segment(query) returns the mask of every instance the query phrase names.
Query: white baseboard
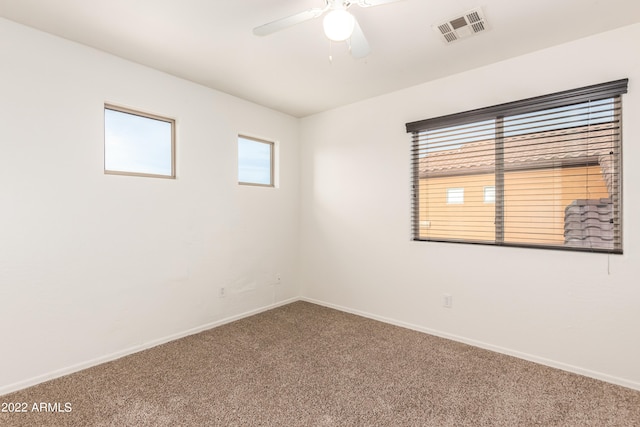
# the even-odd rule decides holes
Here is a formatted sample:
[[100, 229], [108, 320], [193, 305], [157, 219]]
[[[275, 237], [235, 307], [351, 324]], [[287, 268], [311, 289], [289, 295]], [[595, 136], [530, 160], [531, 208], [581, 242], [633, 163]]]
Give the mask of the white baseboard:
[[0, 396], [7, 394], [57, 378], [124, 357], [159, 345], [172, 341], [207, 330], [266, 311], [300, 300], [296, 296], [273, 304], [215, 321], [181, 332], [157, 339], [116, 352], [57, 370], [8, 385], [0, 387]]
[[0, 396], [7, 394], [76, 372], [111, 361], [178, 339], [207, 330], [300, 300], [405, 328], [489, 350], [570, 372], [640, 391], [640, 383], [556, 361], [478, 341], [401, 321], [330, 303], [305, 297], [295, 297], [209, 323], [175, 334], [151, 341], [100, 357], [19, 382], [0, 387]]
[[613, 376], [603, 373], [586, 369], [561, 362], [537, 356], [463, 337], [416, 325], [377, 315], [326, 302], [305, 297], [301, 297], [300, 300], [334, 309], [390, 324], [444, 338], [514, 357], [588, 377], [640, 391], [640, 383]]

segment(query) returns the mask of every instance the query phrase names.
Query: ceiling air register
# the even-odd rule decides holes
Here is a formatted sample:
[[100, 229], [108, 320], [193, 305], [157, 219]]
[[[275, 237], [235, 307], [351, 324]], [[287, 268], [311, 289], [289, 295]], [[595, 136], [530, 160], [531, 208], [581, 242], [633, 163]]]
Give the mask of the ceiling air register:
[[446, 21], [433, 26], [434, 31], [439, 34], [443, 42], [448, 44], [456, 41], [460, 39], [469, 37], [489, 29], [488, 24], [481, 9], [477, 8], [469, 11], [460, 16], [454, 17]]

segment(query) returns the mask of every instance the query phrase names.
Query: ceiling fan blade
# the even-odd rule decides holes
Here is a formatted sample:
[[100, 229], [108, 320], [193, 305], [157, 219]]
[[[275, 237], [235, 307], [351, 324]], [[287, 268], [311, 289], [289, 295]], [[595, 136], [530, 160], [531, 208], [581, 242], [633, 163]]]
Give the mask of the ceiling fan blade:
[[358, 0], [357, 3], [360, 7], [369, 7], [376, 6], [401, 1], [403, 0]]
[[265, 36], [292, 26], [305, 21], [310, 20], [319, 16], [325, 12], [326, 8], [314, 8], [283, 18], [279, 19], [269, 23], [260, 26], [253, 29], [253, 34], [259, 36]]
[[362, 58], [367, 56], [371, 51], [369, 44], [359, 24], [356, 19], [354, 29], [350, 39], [350, 49], [352, 57], [356, 59]]

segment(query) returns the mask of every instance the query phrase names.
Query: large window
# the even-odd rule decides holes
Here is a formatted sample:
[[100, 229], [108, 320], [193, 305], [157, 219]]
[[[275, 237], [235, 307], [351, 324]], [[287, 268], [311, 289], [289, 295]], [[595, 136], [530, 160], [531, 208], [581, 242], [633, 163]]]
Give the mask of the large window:
[[240, 135], [238, 138], [238, 184], [274, 187], [274, 143], [269, 141], [249, 137]]
[[104, 165], [106, 173], [171, 178], [175, 178], [175, 124], [174, 120], [110, 105], [105, 105], [104, 111], [105, 129]]
[[622, 253], [621, 194], [621, 95], [627, 92], [627, 79], [616, 81], [407, 124], [407, 131], [413, 134], [412, 155], [413, 197], [412, 208], [413, 240], [440, 241]]

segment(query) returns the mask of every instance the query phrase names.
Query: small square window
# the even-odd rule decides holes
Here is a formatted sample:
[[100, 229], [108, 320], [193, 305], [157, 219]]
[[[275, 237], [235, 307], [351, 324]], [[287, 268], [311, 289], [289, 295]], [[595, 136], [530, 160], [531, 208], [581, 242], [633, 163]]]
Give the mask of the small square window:
[[104, 164], [105, 173], [114, 174], [175, 178], [175, 124], [174, 120], [110, 105], [105, 105], [104, 111], [105, 129]]
[[274, 143], [244, 136], [238, 136], [238, 182], [243, 185], [274, 186]]
[[463, 204], [464, 202], [464, 188], [448, 188], [446, 194], [446, 198], [447, 204]]
[[495, 203], [495, 186], [485, 186], [484, 189], [484, 202], [487, 203]]

